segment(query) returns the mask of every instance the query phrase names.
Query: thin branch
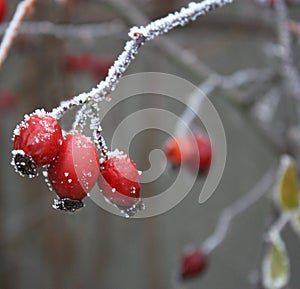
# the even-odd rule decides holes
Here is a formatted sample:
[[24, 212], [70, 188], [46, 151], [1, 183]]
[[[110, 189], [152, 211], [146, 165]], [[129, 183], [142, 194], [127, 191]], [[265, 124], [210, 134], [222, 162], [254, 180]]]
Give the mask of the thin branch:
[[288, 21], [288, 14], [285, 2], [284, 0], [278, 0], [275, 6], [277, 15], [278, 31], [279, 40], [281, 48], [282, 70], [282, 76], [286, 81], [287, 85], [295, 98], [299, 100], [300, 98], [300, 80], [298, 71], [294, 64], [294, 60], [292, 48], [292, 40], [291, 33]]
[[7, 55], [18, 32], [18, 30], [23, 20], [28, 12], [32, 7], [35, 3], [36, 0], [24, 0], [18, 4], [17, 8], [13, 17], [5, 33], [0, 46], [0, 69]]
[[274, 183], [276, 175], [275, 171], [273, 168], [268, 171], [258, 183], [248, 192], [241, 198], [236, 201], [231, 205], [223, 210], [218, 220], [214, 233], [203, 243], [201, 247], [205, 252], [209, 253], [216, 249], [225, 239], [233, 219], [240, 214], [245, 212], [248, 208], [255, 204], [270, 188]]
[[[214, 71], [203, 63], [199, 61], [198, 57], [191, 51], [186, 49], [171, 38], [167, 36], [157, 39], [153, 44], [175, 65], [184, 71], [193, 75], [200, 79], [204, 79], [214, 74]], [[149, 22], [149, 20], [140, 9], [139, 9], [128, 0], [102, 0], [103, 4], [108, 6], [111, 9], [125, 21], [129, 25], [141, 25]]]
[[188, 102], [185, 110], [180, 118], [181, 121], [177, 123], [175, 130], [175, 135], [180, 135], [185, 134], [186, 128], [190, 126], [196, 116], [190, 108], [191, 107], [196, 111], [198, 111], [201, 105], [203, 98], [199, 90], [206, 95], [212, 93], [216, 88], [221, 87], [224, 89], [235, 89], [242, 86], [255, 82], [264, 82], [268, 80], [273, 77], [273, 72], [269, 69], [246, 69], [235, 72], [231, 75], [227, 76], [223, 76], [214, 74], [201, 84], [193, 92], [188, 98]]
[[140, 47], [149, 41], [161, 35], [165, 34], [171, 30], [179, 26], [183, 26], [190, 22], [195, 20], [199, 17], [217, 8], [233, 2], [233, 0], [205, 0], [199, 3], [190, 3], [187, 8], [183, 8], [178, 12], [176, 12], [165, 17], [152, 22], [145, 26], [131, 28], [129, 35], [132, 40], [127, 41], [125, 45], [124, 50], [109, 70], [108, 75], [105, 80], [99, 83], [97, 87], [86, 93], [82, 93], [76, 96], [72, 99], [68, 101], [62, 102], [60, 106], [52, 111], [51, 114], [58, 119], [69, 109], [75, 106], [81, 105], [92, 99], [96, 101], [102, 100], [114, 90], [119, 80], [123, 75], [127, 68], [138, 53]]
[[[109, 36], [117, 34], [122, 34], [125, 30], [125, 26], [121, 22], [113, 21], [108, 23], [86, 24], [77, 25], [63, 24], [55, 24], [47, 21], [35, 22], [25, 21], [27, 22], [23, 22], [19, 29], [19, 34], [36, 35], [51, 35], [61, 39], [70, 38], [89, 38], [102, 37]], [[0, 24], [0, 35], [5, 33], [9, 23]]]
[[287, 213], [281, 213], [281, 214], [278, 219], [274, 222], [267, 232], [268, 236], [271, 236], [275, 234], [280, 234], [280, 233], [288, 222], [289, 222], [291, 218], [291, 214]]

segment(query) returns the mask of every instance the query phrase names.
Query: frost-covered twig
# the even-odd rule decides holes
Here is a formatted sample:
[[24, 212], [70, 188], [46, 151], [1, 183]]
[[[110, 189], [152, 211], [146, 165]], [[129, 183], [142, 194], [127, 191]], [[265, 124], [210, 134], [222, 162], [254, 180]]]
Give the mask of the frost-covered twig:
[[[198, 59], [197, 55], [190, 50], [185, 49], [181, 44], [173, 40], [171, 37], [166, 36], [158, 39], [152, 44], [158, 49], [175, 65], [180, 69], [200, 79], [203, 79], [211, 76], [215, 73], [213, 70]], [[108, 6], [120, 17], [127, 23], [130, 25], [141, 25], [145, 23], [149, 23], [149, 20], [143, 12], [135, 5], [131, 1], [125, 0], [102, 0], [103, 3]]]
[[245, 69], [236, 72], [231, 75], [227, 76], [223, 76], [214, 74], [201, 84], [198, 87], [188, 98], [187, 106], [180, 118], [181, 121], [177, 123], [175, 130], [175, 135], [181, 135], [185, 133], [185, 129], [190, 126], [190, 125], [194, 119], [195, 115], [191, 109], [192, 107], [194, 111], [198, 111], [201, 105], [203, 98], [199, 90], [206, 95], [209, 94], [218, 87], [222, 87], [224, 89], [232, 89], [237, 88], [241, 86], [255, 82], [264, 82], [270, 79], [274, 75], [270, 69]]
[[58, 119], [69, 109], [75, 106], [84, 104], [87, 101], [92, 99], [96, 101], [101, 100], [112, 92], [120, 79], [133, 59], [134, 59], [138, 52], [140, 47], [148, 41], [168, 32], [176, 27], [185, 25], [190, 22], [195, 20], [199, 17], [217, 8], [233, 2], [233, 0], [205, 0], [199, 3], [190, 3], [187, 8], [183, 8], [178, 12], [176, 12], [165, 17], [152, 22], [145, 26], [131, 28], [129, 35], [131, 39], [125, 45], [124, 51], [121, 54], [110, 69], [108, 75], [105, 80], [99, 83], [97, 87], [86, 93], [82, 93], [76, 96], [72, 99], [64, 102], [56, 109], [52, 110], [52, 115]]
[[288, 14], [286, 6], [285, 1], [281, 0], [277, 0], [275, 7], [276, 7], [278, 31], [279, 40], [281, 48], [282, 70], [282, 76], [286, 81], [289, 88], [295, 98], [299, 100], [300, 98], [300, 80], [298, 71], [294, 64], [294, 60], [292, 48], [292, 43], [291, 32], [289, 28], [288, 19]]
[[[91, 38], [109, 36], [123, 33], [125, 30], [125, 26], [120, 22], [115, 21], [107, 23], [85, 24], [76, 25], [66, 24], [55, 24], [47, 21], [35, 22], [25, 21], [27, 22], [23, 22], [19, 29], [19, 34], [36, 35], [51, 35], [62, 39], [69, 38]], [[0, 35], [5, 33], [9, 23], [0, 24]]]
[[226, 236], [230, 226], [233, 219], [243, 212], [258, 201], [270, 188], [274, 184], [276, 175], [276, 172], [273, 168], [268, 171], [258, 183], [248, 192], [241, 198], [236, 201], [231, 205], [223, 210], [219, 217], [217, 225], [213, 234], [202, 244], [202, 248], [205, 252], [209, 253], [216, 249], [224, 240]]
[[5, 59], [14, 40], [18, 32], [18, 30], [23, 20], [28, 12], [34, 4], [36, 0], [24, 0], [18, 4], [17, 8], [13, 17], [5, 33], [0, 46], [0, 69]]
[[268, 236], [266, 237], [276, 234], [280, 234], [280, 233], [285, 226], [290, 220], [291, 219], [291, 215], [288, 213], [281, 213], [281, 215], [279, 217], [272, 225], [269, 229], [267, 233], [268, 233]]

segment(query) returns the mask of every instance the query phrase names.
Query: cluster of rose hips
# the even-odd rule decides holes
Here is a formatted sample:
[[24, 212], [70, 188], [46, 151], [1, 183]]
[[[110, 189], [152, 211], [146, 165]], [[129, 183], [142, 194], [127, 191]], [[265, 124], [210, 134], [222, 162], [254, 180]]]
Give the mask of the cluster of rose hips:
[[104, 197], [111, 203], [123, 209], [132, 207], [140, 201], [140, 176], [135, 164], [127, 155], [117, 150], [114, 152], [107, 152], [104, 161], [100, 163], [97, 148], [93, 141], [88, 137], [79, 133], [72, 133], [64, 134], [58, 122], [54, 117], [42, 110], [38, 110], [29, 116], [25, 116], [24, 121], [14, 130], [14, 146], [12, 163], [17, 171], [23, 176], [33, 177], [37, 176], [37, 168], [45, 166], [47, 171], [43, 173], [47, 178], [49, 183], [56, 193], [57, 197], [54, 202], [54, 208], [72, 212], [84, 206], [82, 200], [87, 196], [97, 182]]
[[[59, 123], [51, 114], [41, 110], [36, 110], [31, 116], [26, 115], [24, 121], [14, 130], [14, 146], [12, 163], [18, 173], [32, 177], [38, 176], [37, 167], [46, 167], [44, 174], [50, 186], [57, 194], [54, 204], [55, 208], [68, 211], [74, 211], [84, 206], [82, 201], [97, 183], [101, 192], [107, 201], [123, 210], [132, 208], [140, 202], [140, 175], [133, 161], [125, 154], [117, 150], [113, 152], [106, 151], [104, 160], [100, 162], [96, 145], [90, 138], [80, 133], [63, 133]], [[184, 136], [168, 140], [164, 147], [168, 160], [175, 165], [186, 164], [190, 167], [199, 171], [204, 171], [208, 169], [211, 163], [212, 153], [210, 141], [207, 136], [199, 133], [191, 136]], [[100, 149], [102, 144], [98, 143]]]

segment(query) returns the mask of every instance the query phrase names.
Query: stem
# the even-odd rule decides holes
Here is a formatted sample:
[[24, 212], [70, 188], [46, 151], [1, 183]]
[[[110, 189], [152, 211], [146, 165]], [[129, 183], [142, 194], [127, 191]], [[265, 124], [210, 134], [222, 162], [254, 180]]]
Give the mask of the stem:
[[9, 24], [8, 28], [6, 30], [0, 46], [0, 69], [7, 55], [18, 32], [20, 26], [27, 13], [30, 9], [35, 3], [36, 0], [24, 0], [18, 4], [17, 8], [13, 17]]
[[213, 10], [233, 2], [233, 0], [205, 0], [199, 3], [190, 3], [188, 7], [182, 9], [178, 12], [169, 15], [165, 17], [152, 22], [145, 26], [131, 28], [129, 35], [132, 40], [127, 41], [123, 51], [110, 69], [108, 75], [105, 80], [99, 83], [96, 88], [94, 88], [89, 92], [80, 94], [68, 101], [62, 102], [60, 106], [52, 111], [51, 114], [58, 119], [62, 117], [65, 112], [75, 106], [81, 105], [87, 102], [91, 98], [97, 101], [104, 99], [106, 95], [111, 94], [112, 92], [130, 64], [137, 54], [141, 46], [147, 42], [159, 36], [167, 33], [171, 30], [179, 26], [183, 26], [190, 22], [195, 20], [199, 17], [204, 15]]
[[211, 236], [206, 239], [201, 247], [208, 254], [214, 250], [223, 242], [226, 237], [231, 224], [232, 220], [240, 214], [245, 212], [245, 211], [259, 200], [269, 189], [273, 185], [275, 178], [276, 174], [273, 168], [269, 170], [255, 186], [241, 198], [236, 201], [230, 206], [224, 209], [221, 214], [218, 220], [215, 230]]
[[[109, 36], [117, 34], [122, 34], [125, 30], [125, 26], [120, 22], [114, 21], [106, 23], [92, 24], [70, 25], [72, 24], [55, 24], [47, 21], [35, 22], [25, 21], [27, 22], [23, 22], [19, 29], [19, 34], [36, 35], [51, 35], [61, 39], [70, 38], [77, 38], [100, 37]], [[0, 24], [0, 35], [5, 33], [9, 23]]]

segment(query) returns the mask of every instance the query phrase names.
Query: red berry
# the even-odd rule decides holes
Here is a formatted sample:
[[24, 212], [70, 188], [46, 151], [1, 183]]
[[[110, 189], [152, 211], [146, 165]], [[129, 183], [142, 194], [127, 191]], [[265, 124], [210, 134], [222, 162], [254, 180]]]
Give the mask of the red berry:
[[98, 185], [104, 196], [112, 203], [122, 207], [130, 207], [137, 203], [140, 199], [140, 178], [139, 173], [133, 161], [125, 154], [122, 152], [116, 151], [110, 155], [108, 160], [104, 161], [101, 165], [100, 170], [100, 175], [98, 181]]
[[81, 55], [77, 55], [67, 54], [65, 57], [65, 67], [67, 71], [80, 72], [88, 72], [90, 68], [91, 58], [91, 54], [87, 53]]
[[181, 267], [180, 274], [182, 279], [186, 279], [190, 278], [195, 277], [200, 274], [206, 269], [207, 265], [207, 257], [205, 253], [204, 253], [199, 249], [191, 249], [184, 254], [181, 260]]
[[187, 164], [191, 167], [203, 171], [208, 169], [211, 163], [212, 155], [212, 151], [210, 142], [208, 136], [198, 133], [191, 136], [180, 136], [176, 138], [169, 139], [164, 146], [164, 150], [166, 154], [168, 160], [174, 165]]
[[1, 23], [4, 19], [6, 15], [7, 7], [6, 0], [0, 0], [0, 21]]
[[6, 112], [9, 111], [15, 107], [16, 103], [16, 97], [14, 93], [10, 91], [0, 91], [0, 108], [1, 110]]
[[30, 160], [33, 164], [33, 166], [42, 166], [50, 163], [55, 158], [59, 151], [59, 149], [63, 139], [61, 128], [58, 121], [41, 109], [30, 116], [25, 117], [25, 121], [15, 130], [14, 145], [15, 163], [19, 172], [23, 174], [28, 174], [28, 164], [25, 159]]
[[180, 137], [168, 139], [164, 146], [164, 150], [168, 160], [174, 165], [178, 165], [186, 163], [192, 159], [194, 155], [194, 150], [197, 149], [193, 147], [193, 143], [191, 142], [189, 137], [185, 136], [180, 136]]
[[80, 201], [92, 190], [99, 176], [100, 165], [97, 150], [93, 142], [86, 136], [79, 134], [71, 134], [66, 136], [62, 144], [58, 155], [48, 167], [48, 176], [50, 183], [57, 194], [62, 199], [68, 199]]
[[112, 58], [106, 57], [94, 57], [91, 62], [90, 65], [90, 72], [93, 76], [94, 78], [98, 79], [102, 78], [106, 76], [110, 67], [112, 66], [114, 61]]
[[[198, 166], [199, 166], [199, 170], [208, 170], [210, 166], [212, 159], [212, 151], [211, 144], [209, 139], [206, 135], [200, 134], [196, 134], [194, 135], [197, 143], [199, 156], [200, 158], [199, 162], [197, 162]], [[193, 165], [193, 160], [192, 163]]]

